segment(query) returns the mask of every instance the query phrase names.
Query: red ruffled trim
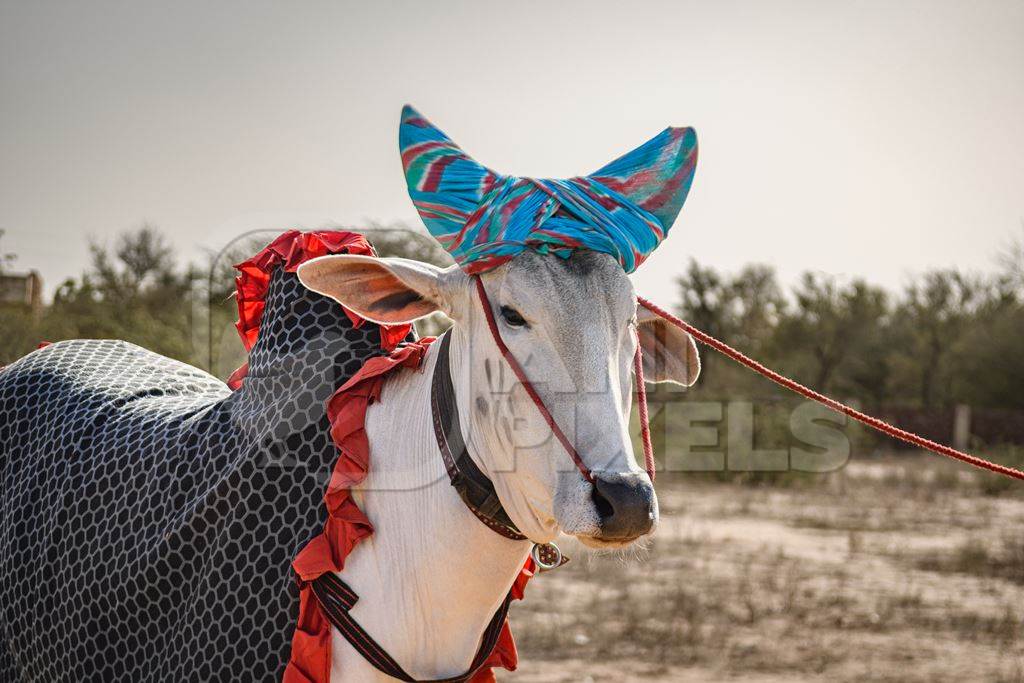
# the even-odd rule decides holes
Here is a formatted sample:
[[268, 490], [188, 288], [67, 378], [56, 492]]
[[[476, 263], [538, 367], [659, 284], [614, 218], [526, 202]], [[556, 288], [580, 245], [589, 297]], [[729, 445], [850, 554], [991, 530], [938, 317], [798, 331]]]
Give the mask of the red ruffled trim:
[[[234, 267], [240, 272], [236, 279], [236, 294], [239, 316], [236, 327], [247, 351], [251, 350], [257, 340], [260, 324], [265, 308], [265, 299], [274, 269], [280, 265], [288, 272], [294, 272], [300, 264], [313, 258], [330, 254], [345, 253], [361, 255], [376, 255], [372, 247], [363, 235], [344, 231], [323, 231], [301, 232], [297, 230], [291, 230], [282, 234], [256, 255]], [[391, 351], [409, 334], [411, 324], [397, 325], [380, 325], [381, 345], [384, 350]], [[237, 390], [241, 385], [248, 371], [247, 362], [231, 374], [226, 384], [233, 390]], [[343, 307], [345, 313], [355, 327], [360, 327], [365, 321], [360, 316]]]

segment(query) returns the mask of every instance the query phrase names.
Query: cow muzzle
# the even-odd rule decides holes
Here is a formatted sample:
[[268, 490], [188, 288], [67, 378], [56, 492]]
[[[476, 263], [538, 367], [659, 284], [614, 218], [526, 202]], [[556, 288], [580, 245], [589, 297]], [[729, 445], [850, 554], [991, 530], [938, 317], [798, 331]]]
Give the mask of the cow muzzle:
[[598, 533], [593, 537], [604, 545], [625, 545], [651, 532], [658, 518], [657, 502], [653, 486], [647, 477], [641, 474], [633, 473], [613, 474], [595, 473], [591, 497], [599, 518]]

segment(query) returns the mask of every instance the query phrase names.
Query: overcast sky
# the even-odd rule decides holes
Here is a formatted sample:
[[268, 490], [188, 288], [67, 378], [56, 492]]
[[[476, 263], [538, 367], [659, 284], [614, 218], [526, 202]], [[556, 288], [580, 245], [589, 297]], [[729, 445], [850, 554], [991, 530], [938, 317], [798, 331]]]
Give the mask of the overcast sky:
[[688, 258], [731, 271], [752, 260], [775, 265], [787, 283], [804, 269], [867, 277], [893, 288], [929, 266], [987, 269], [1000, 246], [1022, 231], [1024, 197], [1024, 2], [1006, 2], [491, 2], [31, 2], [0, 0], [0, 228], [7, 230], [0, 249], [19, 253], [18, 269], [40, 269], [49, 289], [87, 265], [87, 238], [106, 239], [148, 220], [170, 235], [181, 258], [196, 259], [249, 229], [418, 219], [405, 190], [396, 144], [399, 108], [410, 101], [480, 161], [504, 173], [557, 177], [588, 173], [670, 125], [693, 125], [699, 134], [700, 157], [693, 189], [668, 239], [634, 278], [644, 293], [670, 304], [677, 300], [671, 280]]

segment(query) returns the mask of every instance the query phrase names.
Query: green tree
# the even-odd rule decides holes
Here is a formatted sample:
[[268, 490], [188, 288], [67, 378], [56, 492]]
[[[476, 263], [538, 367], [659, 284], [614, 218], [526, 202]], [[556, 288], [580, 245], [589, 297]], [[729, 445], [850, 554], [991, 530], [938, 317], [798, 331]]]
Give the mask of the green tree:
[[997, 255], [998, 275], [1000, 283], [1010, 295], [1016, 297], [1018, 301], [1024, 300], [1024, 226], [1020, 233], [1009, 240]]
[[788, 367], [792, 367], [804, 381], [823, 392], [838, 390], [863, 394], [873, 383], [880, 382], [884, 387], [885, 359], [879, 343], [887, 317], [887, 299], [884, 292], [858, 279], [844, 286], [835, 278], [813, 273], [805, 273], [794, 290], [795, 305], [780, 323], [776, 333], [776, 346], [784, 350]]
[[691, 260], [685, 273], [676, 280], [682, 300], [678, 310], [690, 323], [716, 337], [730, 337], [736, 344], [749, 348], [763, 343], [765, 335], [774, 325], [785, 304], [774, 270], [769, 266], [757, 264], [747, 266], [734, 276], [723, 275], [709, 267], [704, 267]]
[[922, 407], [929, 408], [947, 406], [955, 402], [955, 384], [960, 379], [955, 368], [955, 361], [962, 356], [963, 338], [988, 291], [984, 282], [952, 270], [937, 270], [926, 273], [907, 287], [895, 314], [895, 328], [902, 343], [894, 349], [896, 360], [897, 390], [916, 399]]
[[67, 279], [56, 291], [53, 304], [45, 317], [44, 328], [51, 338], [114, 338], [129, 341], [162, 354], [188, 362], [194, 361], [195, 351], [191, 342], [191, 317], [194, 286], [198, 276], [193, 268], [178, 269], [173, 251], [156, 228], [145, 224], [139, 229], [121, 234], [111, 248], [94, 242], [90, 245], [91, 267], [78, 279]]
[[992, 283], [984, 289], [984, 294], [965, 329], [954, 371], [959, 379], [957, 400], [978, 407], [1024, 410], [1024, 394], [1020, 390], [1024, 383], [1024, 313], [1024, 229], [997, 254], [997, 271]]
[[[678, 311], [681, 316], [696, 327], [739, 348], [749, 354], [763, 357], [770, 350], [773, 331], [786, 305], [773, 268], [757, 264], [747, 266], [735, 275], [723, 275], [712, 268], [701, 266], [691, 259], [684, 274], [677, 279], [681, 300]], [[703, 385], [712, 391], [747, 394], [762, 393], [770, 388], [745, 371], [713, 354], [703, 354], [704, 376]]]

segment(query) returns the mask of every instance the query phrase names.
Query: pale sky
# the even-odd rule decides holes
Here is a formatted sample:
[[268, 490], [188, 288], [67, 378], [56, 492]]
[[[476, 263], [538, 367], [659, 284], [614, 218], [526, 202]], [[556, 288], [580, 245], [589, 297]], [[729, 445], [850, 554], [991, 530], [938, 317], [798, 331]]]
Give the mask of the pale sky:
[[729, 271], [753, 261], [773, 264], [788, 283], [803, 269], [855, 276], [896, 288], [911, 274], [933, 266], [988, 269], [998, 248], [1021, 230], [1024, 213], [1024, 2], [507, 2], [32, 2], [0, 0], [0, 228], [7, 230], [0, 249], [18, 252], [17, 269], [40, 269], [49, 289], [87, 265], [87, 237], [106, 239], [148, 220], [170, 235], [182, 259], [196, 259], [247, 230], [418, 219], [405, 190], [396, 143], [400, 107], [410, 101], [477, 159], [501, 172], [554, 178], [588, 173], [672, 124], [696, 127], [701, 154], [690, 196], [667, 241], [634, 277], [641, 292], [670, 305], [678, 299], [672, 281], [688, 258]]

